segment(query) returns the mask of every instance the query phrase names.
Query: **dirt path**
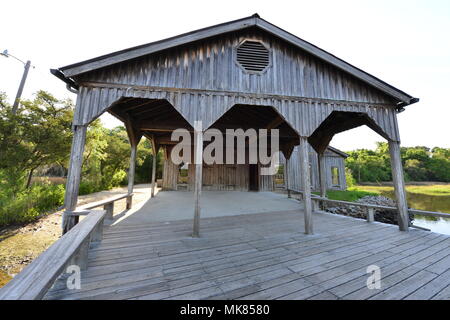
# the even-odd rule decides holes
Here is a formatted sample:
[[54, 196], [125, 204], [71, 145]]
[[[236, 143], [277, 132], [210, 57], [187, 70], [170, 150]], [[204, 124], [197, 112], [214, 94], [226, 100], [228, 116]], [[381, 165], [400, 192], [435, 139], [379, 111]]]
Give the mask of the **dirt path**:
[[[0, 287], [6, 284], [14, 275], [18, 273], [27, 265], [31, 262], [61, 236], [61, 224], [62, 210], [61, 211], [51, 214], [25, 226], [8, 228], [0, 232]], [[127, 188], [122, 187], [111, 190], [98, 192], [88, 195], [80, 196], [78, 203], [80, 205], [104, 199], [115, 195], [127, 193]], [[138, 203], [147, 199], [150, 193], [150, 186], [147, 184], [136, 185], [133, 200], [133, 205]], [[115, 202], [114, 214], [117, 214], [125, 210], [126, 199]]]

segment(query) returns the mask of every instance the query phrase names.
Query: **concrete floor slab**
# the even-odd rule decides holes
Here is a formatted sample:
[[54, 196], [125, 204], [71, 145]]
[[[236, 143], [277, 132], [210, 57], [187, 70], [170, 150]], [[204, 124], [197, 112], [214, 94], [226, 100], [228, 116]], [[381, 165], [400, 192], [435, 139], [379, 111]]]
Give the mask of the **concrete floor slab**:
[[[203, 191], [201, 198], [201, 218], [207, 218], [269, 212], [295, 210], [303, 209], [301, 203], [293, 199], [288, 199], [286, 195], [280, 193], [268, 192], [249, 192], [227, 191]], [[175, 221], [178, 220], [193, 219], [194, 211], [194, 196], [192, 192], [182, 191], [160, 191], [153, 199], [149, 199], [131, 210], [115, 222], [115, 224], [126, 225], [134, 225], [153, 222]]]

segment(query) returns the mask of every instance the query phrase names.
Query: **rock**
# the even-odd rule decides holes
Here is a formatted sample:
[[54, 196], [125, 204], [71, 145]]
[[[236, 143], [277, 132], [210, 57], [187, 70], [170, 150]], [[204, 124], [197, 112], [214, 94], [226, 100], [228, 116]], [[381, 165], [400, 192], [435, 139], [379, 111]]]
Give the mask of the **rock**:
[[[343, 215], [350, 216], [357, 218], [366, 219], [366, 210], [365, 208], [352, 205], [347, 205], [342, 204], [338, 205], [328, 205], [325, 210], [330, 213]], [[375, 209], [374, 215], [375, 221], [392, 224], [398, 225], [398, 210], [391, 210]], [[382, 196], [366, 196], [356, 201], [356, 202], [361, 203], [392, 207], [396, 207], [396, 202], [389, 198]], [[414, 220], [413, 219], [413, 215], [409, 214], [410, 221]]]

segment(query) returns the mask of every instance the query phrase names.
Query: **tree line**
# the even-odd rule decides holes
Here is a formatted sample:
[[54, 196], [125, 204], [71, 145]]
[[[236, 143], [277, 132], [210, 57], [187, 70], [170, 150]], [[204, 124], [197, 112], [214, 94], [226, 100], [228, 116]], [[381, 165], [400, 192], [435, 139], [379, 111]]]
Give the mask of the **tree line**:
[[[401, 156], [404, 170], [405, 180], [410, 181], [427, 181], [450, 182], [450, 148], [445, 148], [435, 147], [431, 149], [424, 146], [418, 146], [414, 147], [401, 147]], [[345, 162], [346, 167], [350, 172], [352, 176], [357, 183], [366, 182], [373, 182], [392, 181], [390, 158], [388, 144], [385, 142], [378, 142], [375, 150], [361, 149], [347, 152], [349, 155]]]
[[[0, 93], [0, 226], [14, 223], [29, 222], [42, 214], [63, 204], [64, 194], [64, 179], [54, 180], [51, 176], [66, 176], [72, 140], [72, 124], [74, 105], [71, 100], [59, 100], [46, 91], [38, 91], [32, 99], [22, 101], [17, 112], [13, 112], [12, 107], [7, 101], [6, 95]], [[110, 129], [103, 127], [99, 118], [88, 126], [83, 162], [80, 194], [87, 194], [98, 191], [110, 189], [127, 183], [127, 171], [129, 166], [130, 148], [125, 128], [121, 126]], [[142, 139], [138, 147], [135, 183], [145, 183], [150, 181], [152, 161], [151, 145], [147, 139]], [[161, 161], [161, 153], [158, 157], [157, 176], [162, 177]]]

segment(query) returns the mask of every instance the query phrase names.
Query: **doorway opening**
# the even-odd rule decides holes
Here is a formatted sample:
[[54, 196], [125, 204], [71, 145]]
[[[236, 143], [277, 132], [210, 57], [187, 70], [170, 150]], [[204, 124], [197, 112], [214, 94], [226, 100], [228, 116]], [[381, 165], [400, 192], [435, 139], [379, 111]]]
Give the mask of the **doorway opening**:
[[259, 168], [258, 164], [249, 164], [249, 191], [259, 191]]

